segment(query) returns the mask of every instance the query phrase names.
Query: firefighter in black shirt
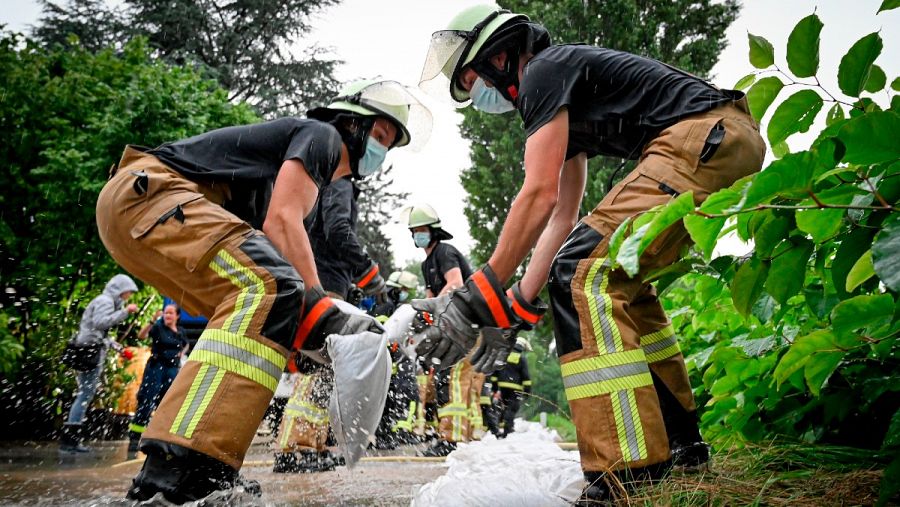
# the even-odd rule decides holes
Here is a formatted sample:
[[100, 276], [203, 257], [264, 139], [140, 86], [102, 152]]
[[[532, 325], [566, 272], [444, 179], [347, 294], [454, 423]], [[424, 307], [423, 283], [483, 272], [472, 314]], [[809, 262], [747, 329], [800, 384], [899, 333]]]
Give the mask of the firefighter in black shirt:
[[360, 171], [380, 166], [388, 149], [409, 143], [412, 134], [430, 129], [430, 113], [400, 84], [384, 80], [343, 99], [353, 109], [326, 122], [300, 118], [284, 118], [257, 124], [223, 128], [149, 149], [129, 146], [97, 201], [98, 234], [114, 259], [127, 270], [171, 297], [192, 314], [207, 316], [210, 321], [144, 432], [140, 447], [147, 457], [127, 496], [143, 501], [161, 492], [170, 502], [183, 503], [235, 485], [244, 457], [292, 351], [321, 351], [326, 337], [358, 322], [357, 330], [371, 325], [371, 317], [342, 313], [321, 287], [303, 221], [313, 209], [321, 187], [331, 182], [335, 173], [345, 166]]
[[[647, 272], [673, 263], [690, 240], [682, 224], [675, 224], [658, 236], [641, 257], [639, 274], [632, 278], [607, 259], [609, 238], [621, 223], [690, 191], [697, 206], [710, 194], [760, 170], [766, 148], [741, 92], [718, 89], [697, 77], [657, 61], [616, 50], [588, 45], [551, 45], [548, 30], [525, 17], [487, 4], [464, 9], [444, 29], [433, 34], [419, 87], [457, 104], [496, 114], [517, 110], [525, 125], [524, 182], [510, 208], [493, 255], [458, 294], [413, 306], [438, 316], [420, 338], [420, 353], [441, 360], [441, 365], [452, 364], [474, 349], [471, 359], [480, 368], [489, 369], [511, 345], [508, 333], [495, 340], [478, 340], [478, 327], [514, 328], [540, 313], [529, 307], [548, 280], [563, 381], [578, 434], [582, 468], [589, 485], [583, 493], [583, 501], [608, 501], [613, 495], [609, 484], [662, 476], [674, 460], [678, 465], [700, 465], [708, 460], [708, 450], [699, 433], [695, 404], [677, 339], [652, 285], [642, 280]], [[637, 166], [579, 223], [578, 212], [585, 187], [588, 158], [601, 155], [637, 160]], [[534, 247], [524, 278], [512, 287], [512, 301], [503, 296], [503, 286]], [[618, 481], [605, 479], [610, 471], [620, 476]]]

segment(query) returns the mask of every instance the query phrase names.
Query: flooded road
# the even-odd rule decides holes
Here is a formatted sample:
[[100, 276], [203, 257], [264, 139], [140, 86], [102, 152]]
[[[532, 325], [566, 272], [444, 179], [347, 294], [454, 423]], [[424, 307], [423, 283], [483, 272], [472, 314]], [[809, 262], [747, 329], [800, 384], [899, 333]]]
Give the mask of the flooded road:
[[[434, 480], [445, 473], [446, 467], [441, 461], [384, 461], [406, 459], [401, 456], [414, 456], [417, 448], [406, 446], [378, 457], [372, 454], [352, 469], [338, 467], [335, 471], [312, 474], [276, 474], [271, 471], [272, 454], [268, 451], [265, 438], [258, 438], [250, 450], [241, 473], [248, 478], [258, 480], [262, 486], [263, 498], [233, 495], [218, 503], [232, 505], [275, 506], [286, 505], [309, 506], [347, 505], [388, 506], [409, 505], [416, 491], [424, 484]], [[31, 506], [139, 505], [123, 500], [125, 492], [141, 466], [141, 459], [128, 460], [126, 453], [127, 441], [90, 443], [93, 450], [90, 456], [60, 459], [57, 454], [57, 444], [52, 442], [4, 442], [0, 448], [0, 505]], [[152, 502], [152, 505], [167, 505], [167, 502]]]

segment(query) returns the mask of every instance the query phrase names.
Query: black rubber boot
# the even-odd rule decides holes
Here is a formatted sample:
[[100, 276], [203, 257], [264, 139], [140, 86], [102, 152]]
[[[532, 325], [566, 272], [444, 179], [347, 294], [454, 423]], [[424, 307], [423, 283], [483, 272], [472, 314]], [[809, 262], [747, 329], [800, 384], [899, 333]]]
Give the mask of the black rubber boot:
[[145, 501], [161, 492], [167, 501], [178, 504], [201, 499], [216, 491], [230, 489], [240, 486], [247, 492], [257, 496], [262, 493], [258, 482], [241, 479], [236, 470], [229, 466], [204, 454], [170, 443], [152, 440], [144, 440], [140, 450], [147, 454], [147, 458], [127, 494], [127, 499]]
[[129, 431], [129, 443], [127, 451], [129, 455], [134, 455], [139, 451], [139, 447], [140, 441], [142, 434], [134, 431]]
[[[594, 506], [614, 506], [617, 498], [625, 492], [631, 493], [638, 487], [645, 484], [658, 482], [666, 477], [672, 466], [671, 459], [661, 463], [650, 465], [646, 467], [625, 469], [612, 472], [615, 477], [611, 477], [609, 473], [584, 471], [584, 477], [587, 484], [583, 490], [581, 495], [574, 505], [579, 507]], [[624, 485], [625, 491], [621, 491]]]
[[335, 458], [328, 450], [320, 452], [312, 450], [300, 450], [296, 455], [296, 459], [298, 472], [309, 473], [316, 473], [329, 471], [333, 471], [337, 465]]
[[457, 446], [456, 442], [451, 442], [441, 439], [435, 443], [435, 444], [421, 452], [421, 456], [426, 457], [444, 457], [456, 450]]
[[698, 416], [696, 411], [687, 412], [657, 375], [652, 374], [655, 388], [658, 396], [672, 456], [673, 466], [682, 471], [698, 471], [708, 469], [708, 463], [710, 459], [709, 445], [704, 442], [700, 433]]
[[59, 448], [59, 453], [65, 455], [82, 455], [90, 452], [91, 448], [82, 445], [82, 424], [67, 424], [62, 425], [61, 436]]
[[291, 452], [285, 452], [283, 453], [275, 453], [273, 469], [273, 473], [296, 473], [300, 472], [300, 469], [297, 456]]

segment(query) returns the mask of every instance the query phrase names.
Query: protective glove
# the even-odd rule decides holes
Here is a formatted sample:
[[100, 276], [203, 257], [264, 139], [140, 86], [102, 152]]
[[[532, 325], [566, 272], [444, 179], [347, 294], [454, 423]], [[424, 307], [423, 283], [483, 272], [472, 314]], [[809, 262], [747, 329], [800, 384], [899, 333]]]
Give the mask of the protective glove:
[[381, 292], [385, 286], [385, 281], [380, 274], [378, 265], [374, 261], [370, 261], [370, 265], [353, 281], [354, 285], [363, 291], [366, 296], [370, 296]]
[[448, 368], [464, 357], [476, 344], [480, 327], [493, 327], [507, 329], [518, 323], [500, 284], [489, 265], [468, 278], [463, 287], [436, 298], [413, 301], [412, 306], [421, 313], [426, 312], [432, 316], [433, 324], [413, 338], [418, 343], [416, 352], [432, 364], [439, 364], [438, 370]]
[[503, 330], [488, 328], [482, 329], [481, 339], [478, 343], [476, 349], [471, 358], [474, 369], [478, 372], [488, 374], [503, 368], [506, 363], [508, 356], [516, 342], [518, 332], [532, 329], [546, 312], [548, 307], [539, 297], [530, 302], [525, 299], [521, 294], [519, 282], [516, 282], [507, 292], [511, 308], [518, 319], [516, 325], [509, 329]]
[[322, 286], [315, 286], [305, 292], [299, 320], [300, 324], [296, 333], [292, 348], [295, 350], [320, 351], [324, 350], [325, 338], [332, 334], [354, 334], [368, 329], [379, 333], [382, 328], [372, 317], [362, 314], [344, 313], [326, 294]]

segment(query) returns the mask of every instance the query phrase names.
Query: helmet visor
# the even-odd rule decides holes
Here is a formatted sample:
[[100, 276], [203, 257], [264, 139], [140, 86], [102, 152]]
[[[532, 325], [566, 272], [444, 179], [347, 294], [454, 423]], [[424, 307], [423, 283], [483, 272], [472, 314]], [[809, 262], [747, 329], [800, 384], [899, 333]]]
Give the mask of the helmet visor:
[[419, 84], [420, 89], [431, 96], [455, 107], [460, 108], [467, 106], [470, 102], [468, 95], [451, 81], [458, 64], [463, 57], [470, 42], [469, 32], [454, 30], [444, 30], [433, 33]]
[[358, 104], [395, 120], [404, 130], [396, 147], [407, 145], [414, 150], [419, 150], [426, 144], [430, 136], [432, 125], [432, 117], [430, 112], [411, 92], [407, 87], [395, 81], [380, 81], [365, 88], [359, 92]]

